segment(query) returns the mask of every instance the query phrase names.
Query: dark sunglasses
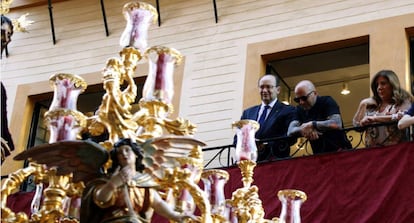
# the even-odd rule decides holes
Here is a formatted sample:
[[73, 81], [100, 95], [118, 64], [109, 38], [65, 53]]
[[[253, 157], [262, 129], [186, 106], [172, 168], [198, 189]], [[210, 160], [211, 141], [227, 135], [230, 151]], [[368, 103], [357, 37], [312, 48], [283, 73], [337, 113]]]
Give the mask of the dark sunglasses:
[[313, 93], [315, 92], [313, 91], [309, 92], [306, 96], [296, 97], [293, 99], [296, 103], [298, 103], [302, 100], [303, 101], [307, 101], [308, 97]]

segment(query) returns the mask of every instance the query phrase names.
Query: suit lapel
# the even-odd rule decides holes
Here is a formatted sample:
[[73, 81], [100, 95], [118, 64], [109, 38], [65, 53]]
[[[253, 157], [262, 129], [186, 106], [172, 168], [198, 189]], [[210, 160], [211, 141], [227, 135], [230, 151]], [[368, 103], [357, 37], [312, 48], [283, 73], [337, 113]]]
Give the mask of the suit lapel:
[[[254, 120], [258, 122], [259, 117], [259, 113], [261, 106], [262, 105], [259, 105], [254, 108], [254, 113], [255, 115]], [[264, 128], [266, 125], [264, 126], [260, 126], [259, 130], [257, 131], [255, 135], [256, 135], [256, 137], [260, 136], [261, 134], [262, 131], [263, 133]], [[269, 116], [270, 118], [270, 114], [269, 112]], [[252, 118], [253, 120], [253, 117]]]
[[266, 126], [271, 126], [273, 122], [274, 122], [278, 115], [278, 114], [280, 111], [282, 107], [282, 106], [278, 100], [272, 108], [270, 112], [267, 120], [266, 121]]
[[253, 111], [254, 112], [251, 118], [252, 119], [256, 121], [258, 121], [259, 117], [259, 113], [261, 105], [259, 105], [255, 107]]

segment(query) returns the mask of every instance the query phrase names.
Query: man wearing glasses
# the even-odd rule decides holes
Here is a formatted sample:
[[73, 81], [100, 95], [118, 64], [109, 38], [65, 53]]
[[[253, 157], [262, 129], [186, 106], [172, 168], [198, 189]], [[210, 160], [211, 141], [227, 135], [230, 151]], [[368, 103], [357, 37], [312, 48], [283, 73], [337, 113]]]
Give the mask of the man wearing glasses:
[[[293, 119], [295, 112], [294, 106], [286, 105], [276, 98], [280, 92], [280, 87], [276, 76], [271, 74], [266, 74], [260, 78], [258, 82], [258, 90], [261, 97], [262, 103], [244, 110], [241, 119], [247, 119], [259, 121], [260, 126], [259, 130], [256, 132], [255, 137], [258, 141], [257, 145], [258, 149], [258, 156], [257, 161], [268, 160], [274, 158], [285, 158], [290, 156], [290, 146], [295, 143], [294, 138], [287, 138], [286, 135], [289, 124]], [[266, 141], [266, 139], [279, 138], [281, 139]], [[234, 145], [236, 142], [236, 136], [235, 138]]]
[[339, 107], [333, 98], [329, 96], [319, 96], [313, 83], [308, 80], [303, 80], [298, 83], [295, 88], [295, 96], [294, 101], [299, 105], [296, 110], [296, 116], [289, 126], [287, 135], [291, 136], [304, 137], [309, 140], [314, 154], [317, 154], [337, 151], [343, 149], [351, 149], [352, 147], [346, 136], [345, 132], [341, 131], [343, 125]]

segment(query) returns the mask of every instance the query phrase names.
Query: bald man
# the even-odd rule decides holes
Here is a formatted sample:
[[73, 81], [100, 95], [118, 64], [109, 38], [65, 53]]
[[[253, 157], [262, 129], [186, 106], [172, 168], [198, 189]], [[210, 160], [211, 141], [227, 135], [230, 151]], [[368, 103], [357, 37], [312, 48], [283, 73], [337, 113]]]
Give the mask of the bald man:
[[341, 131], [343, 125], [339, 107], [333, 98], [329, 96], [319, 96], [314, 84], [308, 80], [303, 80], [298, 83], [295, 88], [295, 96], [294, 101], [299, 105], [297, 106], [295, 119], [290, 123], [287, 134], [290, 136], [304, 137], [309, 140], [314, 154], [317, 154], [337, 151], [343, 149], [351, 149], [352, 147], [346, 136], [345, 132]]

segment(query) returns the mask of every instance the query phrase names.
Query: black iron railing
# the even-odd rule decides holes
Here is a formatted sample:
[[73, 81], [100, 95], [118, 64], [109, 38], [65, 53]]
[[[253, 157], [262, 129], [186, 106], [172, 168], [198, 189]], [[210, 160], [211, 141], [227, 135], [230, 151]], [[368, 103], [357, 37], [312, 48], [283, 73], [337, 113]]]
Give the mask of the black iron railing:
[[[257, 144], [266, 144], [272, 142], [278, 142], [273, 144], [279, 145], [277, 149], [283, 150], [287, 149], [291, 150], [291, 156], [287, 158], [278, 158], [270, 160], [264, 160], [259, 162], [265, 162], [282, 160], [295, 158], [299, 153], [303, 156], [313, 154], [311, 150], [310, 141], [305, 138], [299, 137], [277, 137], [275, 138], [271, 138], [256, 140]], [[228, 167], [236, 165], [234, 157], [235, 149], [235, 145], [230, 144], [222, 146], [206, 148], [203, 149], [203, 152], [209, 152], [213, 154], [209, 159], [205, 161], [204, 168], [215, 168]], [[340, 131], [346, 132], [346, 135], [352, 146], [350, 150], [354, 150], [360, 148], [366, 148], [365, 135], [367, 129], [375, 127], [384, 126], [395, 125], [395, 122], [390, 122], [388, 123], [375, 124], [362, 127], [357, 127], [345, 128]], [[411, 128], [406, 128], [406, 139], [409, 141], [413, 141], [414, 136], [412, 133]], [[293, 145], [285, 143], [293, 140], [297, 142]], [[388, 137], [382, 143], [384, 146], [388, 144]], [[391, 136], [393, 133], [391, 131]]]

